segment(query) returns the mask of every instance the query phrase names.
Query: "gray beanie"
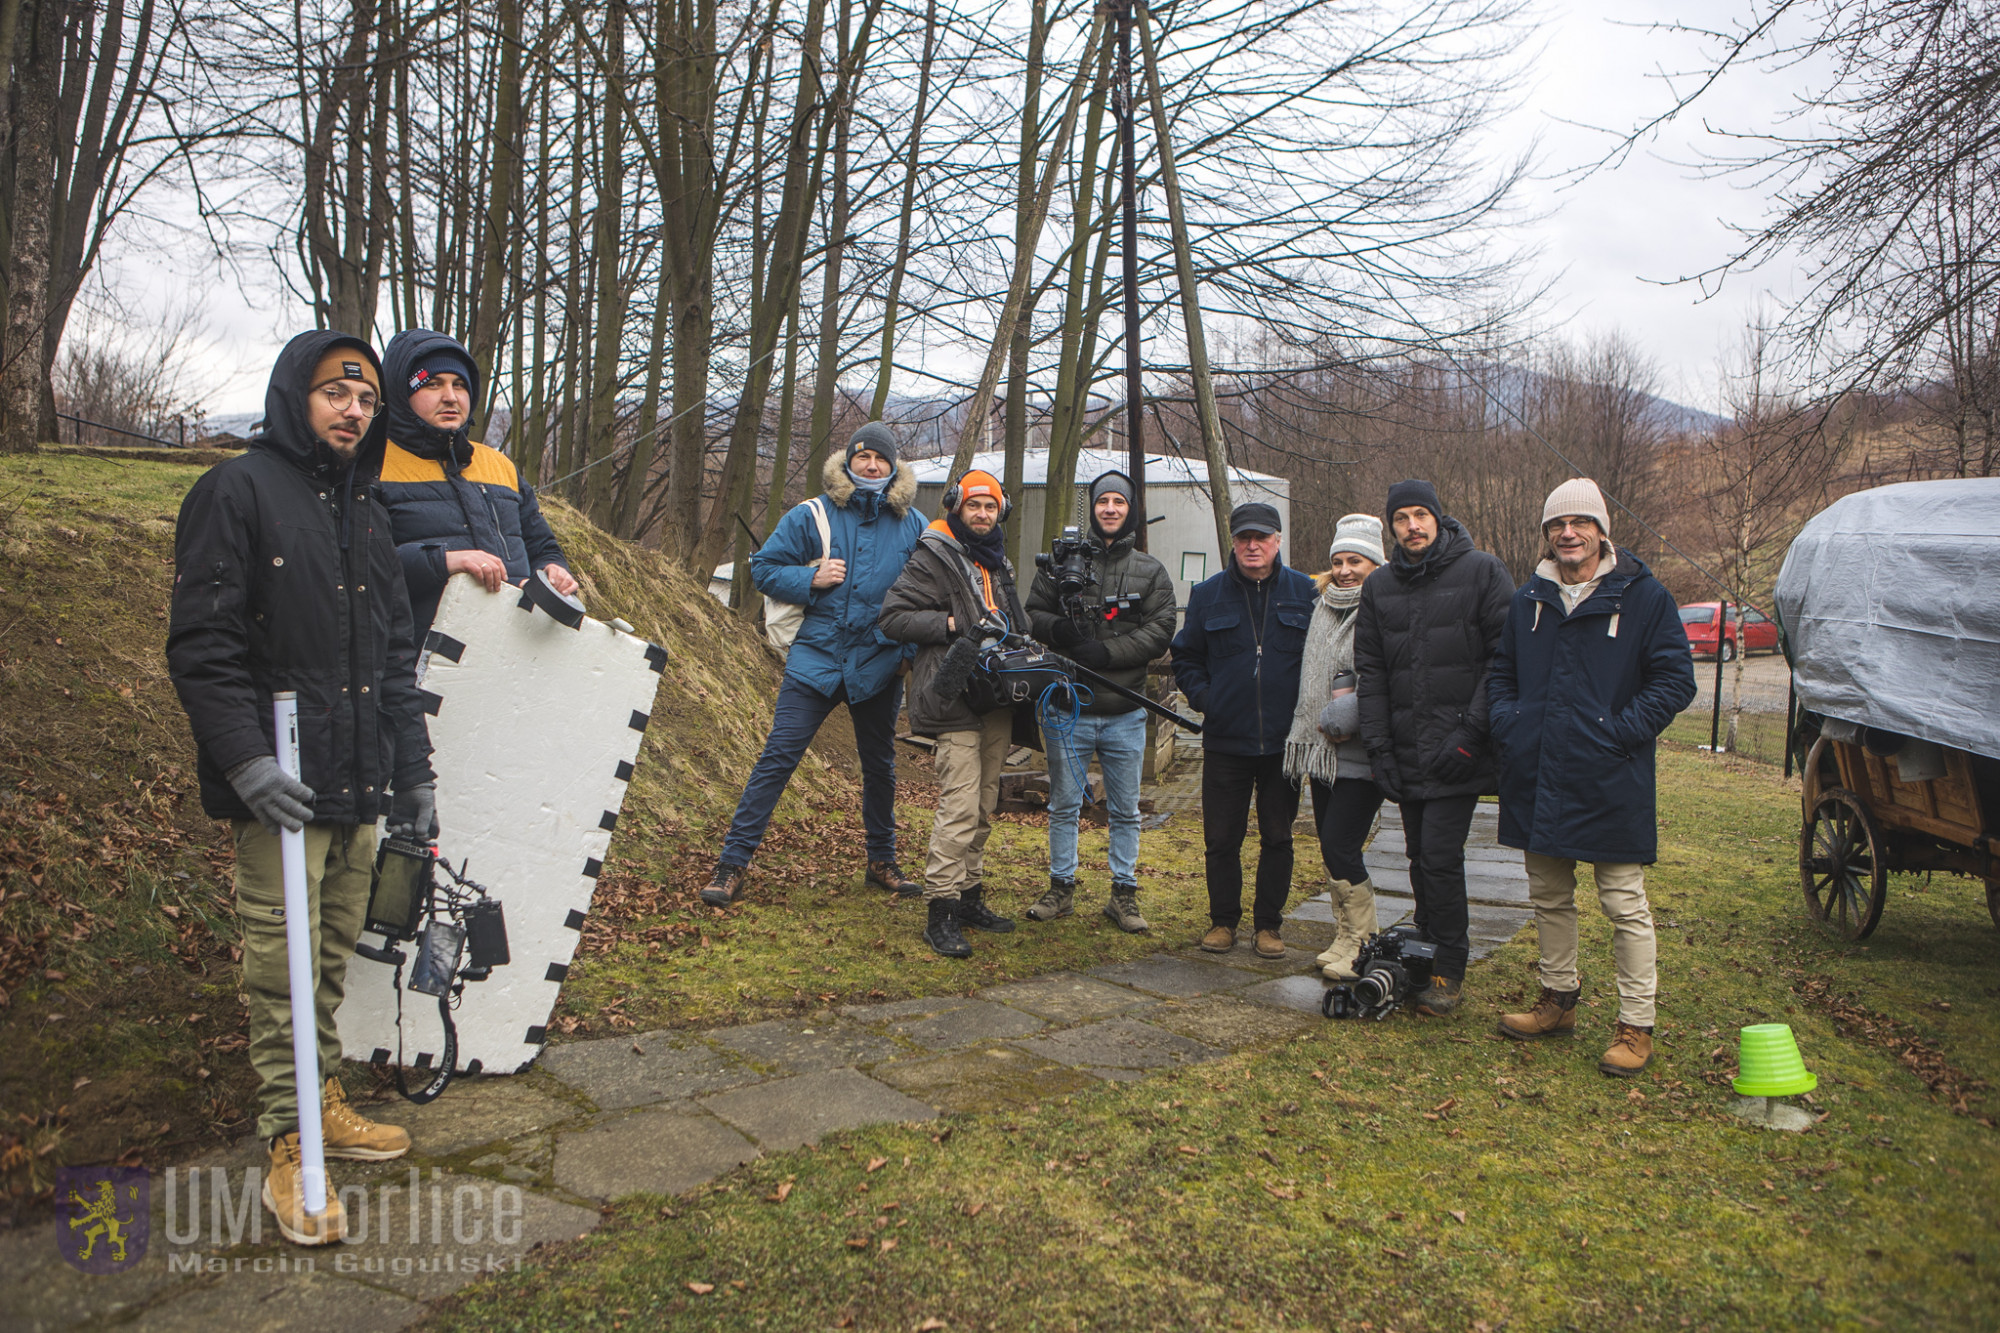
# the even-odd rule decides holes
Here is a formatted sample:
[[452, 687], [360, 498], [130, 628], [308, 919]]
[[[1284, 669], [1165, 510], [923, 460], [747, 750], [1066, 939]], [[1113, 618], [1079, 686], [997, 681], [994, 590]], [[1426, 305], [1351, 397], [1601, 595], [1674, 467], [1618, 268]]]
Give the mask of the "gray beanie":
[[1133, 499], [1135, 488], [1131, 480], [1126, 474], [1114, 469], [1102, 473], [1091, 483], [1089, 495], [1090, 504], [1094, 507], [1097, 500], [1107, 493], [1116, 493], [1124, 497], [1129, 504]]
[[845, 460], [850, 465], [856, 453], [865, 449], [878, 453], [893, 465], [897, 462], [897, 440], [892, 430], [884, 423], [871, 421], [858, 428], [851, 437], [846, 447]]
[[1338, 520], [1336, 531], [1329, 553], [1330, 557], [1345, 552], [1358, 554], [1378, 565], [1384, 563], [1384, 557], [1381, 520], [1372, 514], [1351, 513]]

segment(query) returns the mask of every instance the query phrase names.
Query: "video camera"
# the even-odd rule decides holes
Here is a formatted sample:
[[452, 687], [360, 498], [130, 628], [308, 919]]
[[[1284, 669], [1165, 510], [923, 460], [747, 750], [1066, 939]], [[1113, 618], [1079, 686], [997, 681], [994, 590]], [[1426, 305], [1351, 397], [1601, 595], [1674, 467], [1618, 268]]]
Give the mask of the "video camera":
[[1326, 1018], [1383, 1019], [1406, 999], [1428, 986], [1432, 978], [1437, 946], [1424, 940], [1415, 927], [1399, 926], [1373, 935], [1360, 948], [1354, 966], [1358, 979], [1330, 987], [1322, 997], [1322, 1013]]
[[1098, 544], [1084, 535], [1079, 527], [1065, 527], [1052, 543], [1051, 551], [1035, 555], [1037, 568], [1048, 576], [1054, 586], [1064, 614], [1074, 623], [1083, 625], [1086, 615], [1082, 595], [1087, 589], [1097, 586], [1094, 565]]

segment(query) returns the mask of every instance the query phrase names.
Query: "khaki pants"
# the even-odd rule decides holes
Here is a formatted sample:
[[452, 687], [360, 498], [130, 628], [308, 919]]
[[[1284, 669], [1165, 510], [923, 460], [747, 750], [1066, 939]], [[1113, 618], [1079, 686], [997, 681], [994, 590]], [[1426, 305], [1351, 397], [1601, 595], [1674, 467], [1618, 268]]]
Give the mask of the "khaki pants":
[[[1654, 1023], [1657, 986], [1655, 929], [1644, 887], [1644, 866], [1636, 863], [1597, 862], [1593, 865], [1601, 908], [1613, 925], [1620, 1022], [1648, 1028]], [[1575, 901], [1576, 861], [1524, 852], [1530, 897], [1536, 913], [1541, 959], [1541, 983], [1553, 991], [1577, 990], [1578, 912]]]
[[924, 892], [925, 899], [957, 899], [964, 887], [980, 882], [983, 868], [983, 851], [991, 831], [991, 816], [997, 802], [999, 780], [1012, 740], [1012, 710], [1004, 708], [984, 716], [981, 730], [948, 732], [938, 736], [934, 760], [939, 786], [938, 804], [929, 849]]
[[[298, 1120], [280, 839], [254, 820], [235, 823], [235, 891], [242, 932], [244, 990], [248, 994], [249, 1057], [260, 1081], [258, 1135], [265, 1139], [297, 1130]], [[304, 830], [307, 887], [315, 963], [315, 1005], [321, 1080], [337, 1071], [342, 1051], [334, 1016], [344, 997], [345, 972], [362, 926], [371, 884], [377, 830], [374, 825], [308, 824]]]

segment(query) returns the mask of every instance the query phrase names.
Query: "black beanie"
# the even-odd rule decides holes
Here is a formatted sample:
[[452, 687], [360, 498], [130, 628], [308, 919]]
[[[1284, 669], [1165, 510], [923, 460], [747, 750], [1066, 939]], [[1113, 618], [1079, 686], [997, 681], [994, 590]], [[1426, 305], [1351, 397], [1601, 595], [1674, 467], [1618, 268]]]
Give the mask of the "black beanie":
[[469, 392], [476, 391], [477, 373], [469, 354], [456, 344], [434, 347], [412, 364], [407, 387], [413, 393], [436, 375], [446, 372], [456, 373], [464, 380]]
[[1394, 514], [1398, 509], [1421, 506], [1441, 522], [1446, 516], [1433, 486], [1429, 481], [1411, 479], [1398, 482], [1390, 487], [1384, 513], [1385, 523], [1392, 527]]
[[868, 422], [856, 430], [846, 446], [845, 462], [851, 464], [856, 453], [864, 449], [876, 452], [893, 465], [897, 462], [897, 442], [893, 431], [882, 422]]

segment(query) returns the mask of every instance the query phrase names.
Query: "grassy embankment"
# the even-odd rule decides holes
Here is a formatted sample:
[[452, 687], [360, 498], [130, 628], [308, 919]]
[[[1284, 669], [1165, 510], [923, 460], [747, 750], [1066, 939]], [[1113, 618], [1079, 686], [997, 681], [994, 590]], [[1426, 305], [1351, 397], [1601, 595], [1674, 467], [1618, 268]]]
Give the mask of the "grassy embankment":
[[[1977, 891], [1964, 881], [1897, 877], [1880, 931], [1860, 947], [1829, 941], [1804, 920], [1796, 879], [1797, 794], [1767, 767], [1713, 760], [1676, 745], [1662, 755], [1663, 858], [1651, 881], [1661, 940], [1660, 1054], [1638, 1081], [1613, 1082], [1594, 1070], [1616, 1007], [1606, 927], [1585, 907], [1585, 1007], [1578, 1040], [1521, 1048], [1491, 1035], [1494, 1014], [1532, 994], [1532, 930], [1472, 970], [1468, 1010], [1455, 1021], [1320, 1026], [1288, 1045], [1012, 1113], [852, 1133], [756, 1163], [685, 1199], [634, 1196], [615, 1205], [611, 1223], [530, 1271], [472, 1288], [434, 1319], [447, 1328], [1336, 1328], [1340, 1329], [1990, 1327], [2000, 1272], [2000, 1146], [1990, 1088], [2000, 1076], [2000, 942]], [[1737, 1028], [1761, 1020], [1791, 1023], [1820, 1085], [1803, 1103], [1825, 1119], [1802, 1136], [1751, 1128], [1726, 1116]], [[1192, 873], [1195, 848], [1148, 846], [1168, 869]]]

